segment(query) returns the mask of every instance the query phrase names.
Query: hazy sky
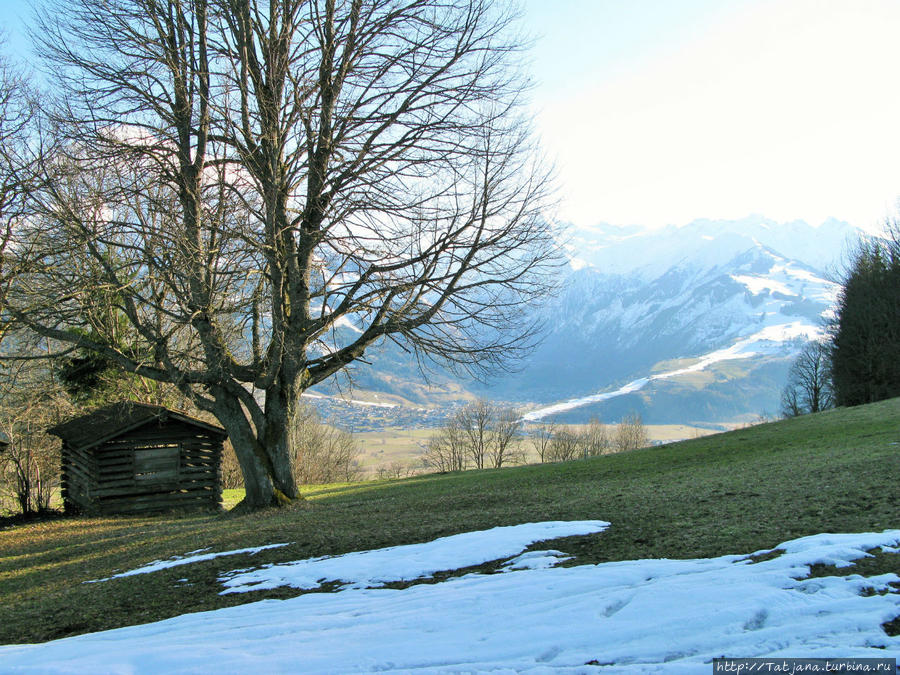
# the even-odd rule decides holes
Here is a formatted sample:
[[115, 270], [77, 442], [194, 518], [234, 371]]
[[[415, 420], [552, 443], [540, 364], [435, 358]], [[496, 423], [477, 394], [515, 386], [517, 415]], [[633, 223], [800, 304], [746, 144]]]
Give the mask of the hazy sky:
[[[605, 222], [654, 226], [684, 223], [696, 218], [739, 218], [755, 212], [779, 220], [803, 219], [815, 224], [831, 216], [871, 228], [895, 208], [900, 182], [900, 0], [524, 0], [526, 30], [538, 37], [531, 56], [537, 87], [534, 93], [535, 121], [547, 151], [558, 167], [562, 201], [559, 216], [580, 225]], [[0, 0], [0, 24], [11, 34], [8, 48], [23, 49], [15, 17], [29, 14], [20, 0]]]
[[542, 37], [534, 50], [536, 123], [549, 153], [557, 159], [562, 191], [561, 216], [581, 225], [600, 221], [657, 226], [700, 218], [737, 218], [756, 212], [778, 220], [804, 219], [814, 224], [833, 216], [869, 228], [895, 209], [900, 181], [900, 0], [526, 0], [528, 28]]

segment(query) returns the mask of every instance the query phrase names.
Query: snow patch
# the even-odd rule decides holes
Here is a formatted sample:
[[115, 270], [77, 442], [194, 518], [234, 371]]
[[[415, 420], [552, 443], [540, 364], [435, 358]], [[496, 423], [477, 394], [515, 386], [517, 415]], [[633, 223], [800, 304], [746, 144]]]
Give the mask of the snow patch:
[[730, 275], [733, 280], [745, 286], [754, 295], [760, 295], [764, 293], [779, 293], [788, 296], [796, 296], [792, 289], [782, 282], [767, 276], [753, 275]]
[[252, 570], [241, 570], [222, 576], [220, 580], [226, 589], [221, 594], [237, 593], [288, 586], [303, 589], [316, 589], [329, 582], [339, 582], [346, 588], [363, 588], [380, 586], [392, 581], [409, 581], [430, 577], [437, 572], [458, 569], [514, 556], [535, 542], [562, 537], [598, 533], [606, 529], [610, 523], [602, 521], [566, 521], [523, 524], [443, 537], [427, 543], [392, 547], [269, 565]]
[[[890, 584], [900, 580], [894, 573], [868, 578], [858, 575], [804, 578], [815, 562], [846, 566], [867, 555], [869, 548], [900, 546], [900, 529], [878, 533], [813, 535], [778, 545], [784, 553], [759, 562], [743, 554], [691, 560], [639, 560], [560, 568], [524, 569], [489, 575], [472, 574], [433, 584], [419, 584], [403, 590], [350, 588], [336, 593], [312, 593], [286, 600], [269, 600], [35, 645], [0, 646], [3, 672], [80, 673], [242, 673], [251, 672], [366, 673], [379, 671], [395, 673], [584, 673], [588, 662], [609, 664], [604, 673], [710, 673], [712, 659], [724, 655], [735, 657], [893, 657], [900, 652], [900, 636], [887, 636], [880, 625], [900, 615], [900, 599]], [[420, 560], [422, 568], [467, 566], [473, 558], [471, 547], [492, 546], [495, 530], [452, 539], [453, 545], [436, 549], [436, 561]], [[403, 569], [408, 548], [396, 547], [378, 555], [384, 563]], [[319, 569], [326, 578], [339, 578], [341, 570]], [[540, 536], [566, 528], [552, 523]], [[341, 567], [341, 556], [329, 560]]]
[[83, 583], [97, 583], [119, 578], [150, 573], [174, 567], [210, 560], [215, 558], [243, 554], [255, 554], [261, 551], [291, 545], [287, 543], [280, 543], [220, 552], [204, 553], [209, 548], [199, 549], [180, 556], [174, 556], [166, 560], [159, 560], [148, 563], [141, 567], [100, 579], [87, 581]]

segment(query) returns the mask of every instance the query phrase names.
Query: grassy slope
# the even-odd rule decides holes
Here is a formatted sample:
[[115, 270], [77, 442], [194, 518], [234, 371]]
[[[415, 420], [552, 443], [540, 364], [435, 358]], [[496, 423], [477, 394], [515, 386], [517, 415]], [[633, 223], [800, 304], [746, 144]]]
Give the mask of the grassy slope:
[[[613, 524], [604, 534], [555, 541], [552, 546], [577, 555], [579, 563], [651, 557], [702, 557], [772, 548], [784, 540], [824, 531], [869, 531], [900, 527], [900, 399], [869, 406], [835, 411], [635, 452], [561, 464], [431, 476], [310, 491], [307, 503], [294, 509], [238, 516], [66, 519], [0, 530], [0, 643], [39, 641], [265, 598], [296, 595], [287, 589], [221, 597], [216, 579], [218, 572], [264, 563], [429, 540], [438, 536], [501, 525], [556, 519], [604, 519]], [[276, 542], [293, 542], [289, 547], [233, 557], [90, 585], [82, 582], [204, 547], [218, 551]], [[900, 555], [884, 555], [880, 567], [900, 573]]]
[[[395, 462], [405, 467], [415, 467], [420, 466], [424, 446], [436, 430], [432, 429], [405, 429], [392, 428], [379, 431], [358, 432], [354, 433], [354, 438], [361, 446], [361, 465], [368, 475], [373, 477], [379, 467], [386, 467]], [[710, 429], [681, 424], [644, 425], [650, 441], [667, 442], [717, 433]], [[522, 443], [520, 448], [526, 452], [529, 461], [537, 461], [538, 455], [528, 443]], [[573, 429], [585, 429], [587, 424], [573, 424], [568, 426]], [[610, 434], [615, 434], [615, 425], [609, 425], [608, 430]]]

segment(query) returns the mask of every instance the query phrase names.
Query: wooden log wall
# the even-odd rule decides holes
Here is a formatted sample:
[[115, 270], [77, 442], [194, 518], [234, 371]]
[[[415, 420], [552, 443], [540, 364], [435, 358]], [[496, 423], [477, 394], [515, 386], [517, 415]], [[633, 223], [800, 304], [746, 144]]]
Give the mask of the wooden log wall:
[[95, 456], [91, 452], [71, 447], [64, 442], [62, 449], [62, 460], [61, 493], [66, 511], [75, 510], [87, 511], [91, 510], [94, 492], [97, 488], [99, 477], [99, 467]]
[[223, 442], [193, 426], [180, 423], [162, 425], [150, 424], [111, 440], [87, 452], [64, 452], [65, 498], [82, 511], [105, 514], [118, 513], [137, 513], [187, 508], [218, 508], [221, 498], [220, 470]]

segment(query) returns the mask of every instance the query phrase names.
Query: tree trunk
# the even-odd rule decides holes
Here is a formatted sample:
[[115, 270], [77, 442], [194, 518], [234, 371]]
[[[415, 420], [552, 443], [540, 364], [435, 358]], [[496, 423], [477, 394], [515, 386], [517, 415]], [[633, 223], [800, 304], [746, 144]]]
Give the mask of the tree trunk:
[[265, 409], [266, 437], [266, 448], [271, 459], [272, 480], [280, 493], [279, 499], [292, 501], [299, 498], [296, 482], [294, 476], [292, 458], [299, 456], [296, 445], [299, 441], [298, 434], [298, 417], [300, 398], [300, 392], [295, 378], [284, 376], [278, 378], [273, 386], [267, 391]]
[[244, 511], [288, 504], [299, 498], [291, 468], [289, 439], [292, 435], [278, 430], [288, 430], [293, 422], [293, 416], [289, 417], [285, 406], [272, 401], [267, 401], [265, 416], [266, 432], [262, 441], [258, 437], [238, 401], [226, 394], [217, 398], [215, 414], [228, 433], [243, 474], [246, 494], [240, 506]]

